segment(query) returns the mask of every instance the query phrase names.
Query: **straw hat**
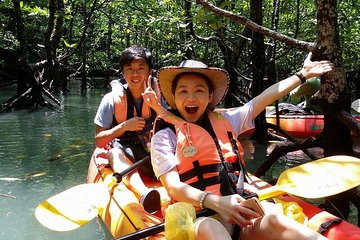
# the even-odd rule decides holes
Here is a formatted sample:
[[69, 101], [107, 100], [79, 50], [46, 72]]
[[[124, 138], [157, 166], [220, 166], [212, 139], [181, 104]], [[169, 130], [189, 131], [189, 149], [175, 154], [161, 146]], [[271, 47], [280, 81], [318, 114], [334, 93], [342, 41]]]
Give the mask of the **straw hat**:
[[205, 64], [199, 61], [191, 60], [185, 60], [178, 66], [170, 66], [162, 68], [158, 71], [158, 79], [161, 91], [164, 97], [170, 106], [174, 109], [175, 105], [171, 90], [173, 81], [178, 74], [186, 72], [191, 73], [200, 73], [208, 77], [213, 84], [214, 85], [214, 89], [212, 101], [208, 103], [208, 108], [213, 109], [219, 102], [223, 100], [227, 92], [230, 80], [227, 71], [219, 68], [209, 67]]

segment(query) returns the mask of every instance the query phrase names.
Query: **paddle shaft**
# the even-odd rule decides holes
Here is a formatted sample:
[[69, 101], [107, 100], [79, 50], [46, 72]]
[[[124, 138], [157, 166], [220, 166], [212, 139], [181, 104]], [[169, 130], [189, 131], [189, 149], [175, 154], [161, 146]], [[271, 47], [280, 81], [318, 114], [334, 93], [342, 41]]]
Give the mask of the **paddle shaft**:
[[150, 160], [150, 156], [147, 156], [142, 159], [136, 162], [126, 169], [122, 171], [119, 173], [114, 173], [113, 176], [117, 179], [117, 183], [121, 182], [123, 177], [128, 174], [132, 172], [137, 169], [140, 165]]
[[[164, 231], [165, 227], [165, 223], [162, 223], [155, 225], [129, 234], [128, 234], [114, 240], [136, 240], [148, 237], [159, 233]], [[214, 211], [210, 209], [203, 209], [203, 210], [196, 212], [196, 217], [203, 217], [210, 216], [215, 214], [215, 211]]]

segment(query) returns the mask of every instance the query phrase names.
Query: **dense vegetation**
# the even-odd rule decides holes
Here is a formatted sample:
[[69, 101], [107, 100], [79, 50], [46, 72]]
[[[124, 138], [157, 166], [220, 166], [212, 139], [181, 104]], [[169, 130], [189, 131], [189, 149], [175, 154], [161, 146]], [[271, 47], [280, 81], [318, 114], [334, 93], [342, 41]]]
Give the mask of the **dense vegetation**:
[[[249, 88], [252, 81], [253, 64], [250, 59], [251, 54], [252, 32], [229, 19], [217, 16], [192, 1], [182, 0], [150, 0], [146, 1], [138, 0], [127, 1], [117, 0], [38, 0], [34, 1], [2, 0], [0, 4], [1, 37], [0, 44], [0, 83], [4, 84], [16, 81], [24, 86], [30, 83], [29, 74], [19, 59], [26, 57], [29, 64], [36, 79], [42, 83], [50, 91], [67, 91], [68, 80], [72, 77], [83, 77], [83, 93], [88, 86], [105, 86], [111, 76], [118, 74], [118, 55], [128, 45], [137, 44], [151, 49], [156, 60], [155, 68], [172, 64], [177, 64], [182, 60], [188, 58], [200, 59], [210, 65], [231, 68], [237, 76], [237, 81], [232, 85], [237, 88], [231, 92], [236, 101], [230, 101], [228, 105], [237, 105], [247, 100], [252, 94]], [[316, 28], [316, 6], [313, 1], [285, 1], [263, 1], [262, 12], [262, 25], [294, 38], [312, 42], [317, 41]], [[360, 71], [359, 60], [360, 45], [356, 44], [360, 41], [360, 4], [357, 0], [339, 1], [337, 6], [343, 64], [348, 74], [348, 82], [355, 86]], [[283, 43], [274, 41], [270, 38], [265, 38], [265, 70], [275, 62], [277, 80], [288, 75], [300, 67], [305, 53]], [[216, 5], [252, 20], [250, 1], [216, 1]], [[23, 87], [18, 89], [18, 95], [28, 88]]]

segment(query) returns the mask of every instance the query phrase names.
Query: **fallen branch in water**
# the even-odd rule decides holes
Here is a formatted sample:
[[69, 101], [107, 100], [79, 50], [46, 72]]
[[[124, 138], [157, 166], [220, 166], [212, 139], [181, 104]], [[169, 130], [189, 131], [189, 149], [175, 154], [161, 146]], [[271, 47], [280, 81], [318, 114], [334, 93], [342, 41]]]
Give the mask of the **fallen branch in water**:
[[6, 197], [16, 199], [16, 197], [11, 195], [5, 194], [0, 194], [1, 197]]

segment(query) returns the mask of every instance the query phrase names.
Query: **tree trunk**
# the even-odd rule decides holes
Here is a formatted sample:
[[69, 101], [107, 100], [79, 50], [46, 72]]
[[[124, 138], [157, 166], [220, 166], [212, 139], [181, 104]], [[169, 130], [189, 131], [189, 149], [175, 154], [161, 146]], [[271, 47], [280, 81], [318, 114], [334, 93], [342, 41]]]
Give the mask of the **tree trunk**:
[[[20, 44], [19, 45], [19, 57], [23, 66], [27, 64], [28, 63], [27, 46], [28, 48], [27, 40], [25, 36], [25, 32], [23, 20], [21, 11], [20, 6], [20, 1], [18, 0], [12, 0], [14, 7], [14, 16], [17, 28], [16, 31], [17, 38]], [[30, 84], [35, 81], [29, 81], [29, 78], [31, 78], [34, 76], [27, 76], [28, 72], [22, 66], [21, 70], [22, 74], [19, 75], [22, 76], [18, 79], [17, 90], [17, 94], [18, 96], [25, 92], [28, 88], [28, 84]]]
[[[277, 77], [276, 62], [276, 58], [277, 42], [274, 38], [270, 41], [272, 42], [271, 47], [268, 48], [268, 56], [270, 56], [266, 70], [266, 75], [268, 80], [268, 84], [271, 85], [276, 83], [278, 76]], [[272, 25], [272, 29], [277, 32], [279, 20], [279, 1], [281, 0], [273, 0], [273, 4]], [[278, 126], [279, 128], [280, 122], [278, 105], [278, 101], [275, 102], [276, 118], [276, 126]]]
[[[318, 10], [317, 16], [318, 24], [318, 33], [319, 39], [317, 48], [315, 58], [319, 59], [324, 57], [334, 63], [336, 67], [334, 71], [323, 76], [321, 80], [322, 81], [320, 93], [321, 95], [321, 103], [324, 115], [324, 127], [321, 138], [325, 156], [338, 155], [353, 155], [351, 132], [343, 120], [343, 112], [350, 113], [350, 101], [351, 97], [346, 87], [346, 74], [344, 69], [341, 64], [341, 56], [339, 36], [339, 31], [337, 21], [337, 12], [336, 8], [337, 4], [337, 0], [317, 0]], [[350, 191], [334, 196], [327, 198], [325, 206], [332, 206], [326, 209], [339, 217], [347, 218], [349, 214], [349, 202], [351, 196], [355, 190]]]
[[[264, 71], [265, 59], [265, 54], [264, 35], [252, 31], [251, 57], [253, 78], [252, 91], [252, 95], [255, 96], [259, 95], [264, 89], [264, 77], [265, 75]], [[255, 122], [255, 131], [253, 135], [254, 139], [260, 142], [264, 142], [266, 139], [267, 128], [266, 125], [265, 111], [264, 111], [256, 117]], [[255, 0], [251, 0], [250, 5], [250, 16], [251, 20], [260, 25], [262, 25], [263, 16], [262, 9], [262, 1]]]
[[[192, 4], [190, 0], [185, 0], [184, 4], [185, 20], [186, 26], [185, 37], [184, 42], [189, 43], [193, 40], [191, 36], [191, 32], [193, 28], [193, 23], [192, 19], [191, 8]], [[188, 47], [185, 50], [185, 59], [193, 59], [194, 54], [193, 49], [192, 47]], [[191, 44], [187, 45], [189, 46], [189, 45], [191, 46]]]
[[334, 71], [323, 76], [321, 80], [322, 81], [320, 93], [322, 106], [324, 113], [324, 125], [323, 136], [326, 141], [324, 141], [324, 155], [327, 156], [338, 154], [346, 154], [353, 155], [351, 133], [339, 116], [343, 109], [349, 113], [350, 111], [350, 101], [351, 97], [346, 87], [346, 74], [341, 62], [341, 55], [339, 37], [339, 31], [337, 21], [336, 0], [318, 0], [318, 13], [317, 17], [318, 21], [318, 33], [319, 39], [314, 58], [320, 59], [324, 57], [334, 63], [336, 67]]
[[52, 91], [56, 92], [60, 92], [59, 86], [61, 81], [62, 81], [61, 76], [62, 76], [61, 71], [61, 67], [57, 57], [57, 49], [59, 45], [62, 34], [63, 21], [64, 11], [64, 4], [63, 0], [51, 0], [49, 4], [49, 10], [50, 14], [49, 16], [48, 25], [45, 37], [45, 42], [46, 58], [48, 63], [45, 71], [45, 75], [48, 79], [47, 80]]
[[6, 110], [10, 110], [15, 106], [35, 106], [35, 109], [39, 104], [42, 105], [45, 103], [42, 97], [42, 87], [39, 82], [35, 77], [28, 61], [27, 46], [28, 48], [24, 27], [20, 5], [20, 0], [13, 0], [14, 10], [17, 29], [17, 38], [20, 42], [19, 49], [19, 55], [20, 59], [21, 67], [20, 71], [23, 72], [22, 78], [18, 80], [17, 91], [17, 95], [12, 98], [8, 101], [3, 104], [2, 109]]
[[[82, 65], [81, 74], [81, 94], [85, 94], [86, 93], [87, 83], [87, 75], [86, 71], [87, 59], [87, 38], [85, 38], [82, 45], [81, 52]], [[86, 11], [87, 11], [86, 7], [86, 3], [84, 2], [82, 6], [82, 13], [85, 23], [87, 16]]]
[[112, 51], [111, 47], [113, 43], [112, 38], [113, 31], [114, 21], [112, 17], [112, 8], [110, 8], [108, 15], [108, 25], [107, 38], [106, 49], [107, 57], [106, 74], [106, 78], [104, 82], [103, 80], [103, 84], [104, 88], [106, 88], [110, 82], [111, 70]]

